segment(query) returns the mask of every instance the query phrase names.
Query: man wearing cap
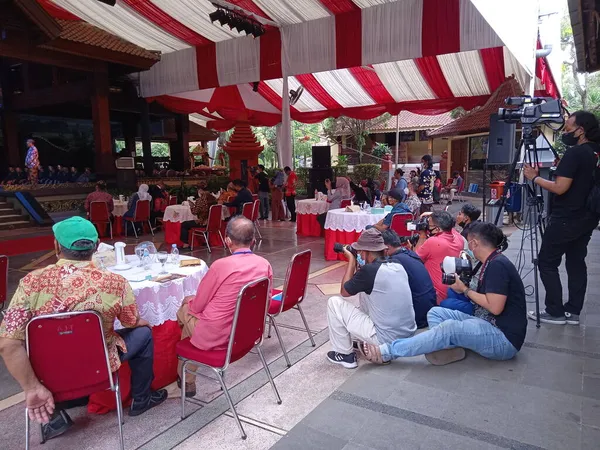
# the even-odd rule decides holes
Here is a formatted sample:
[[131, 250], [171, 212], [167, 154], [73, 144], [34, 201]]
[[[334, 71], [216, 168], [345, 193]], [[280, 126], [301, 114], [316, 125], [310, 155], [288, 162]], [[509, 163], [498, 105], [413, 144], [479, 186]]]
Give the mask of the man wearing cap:
[[[344, 253], [349, 262], [341, 284], [341, 296], [329, 297], [327, 314], [330, 339], [333, 349], [326, 355], [329, 361], [347, 368], [357, 368], [357, 363], [352, 342], [353, 338], [372, 344], [389, 342], [398, 339], [412, 336], [417, 329], [412, 301], [412, 296], [407, 273], [402, 265], [384, 256], [387, 247], [380, 232], [374, 228], [364, 231], [350, 249], [346, 246]], [[342, 297], [349, 297], [359, 294], [360, 309]]]
[[[392, 210], [380, 221], [372, 227], [380, 231], [383, 231], [387, 229], [391, 226], [392, 219], [395, 214], [406, 213], [411, 213], [412, 215], [410, 208], [403, 202], [406, 195], [404, 191], [397, 189], [393, 189], [384, 194], [388, 197], [388, 203], [392, 206]], [[370, 226], [366, 228], [371, 228]]]
[[[111, 370], [116, 372], [123, 361], [129, 361], [131, 372], [131, 386], [132, 402], [129, 415], [136, 416], [161, 403], [168, 397], [165, 389], [152, 392], [150, 388], [153, 377], [153, 341], [148, 322], [140, 318], [132, 289], [124, 277], [96, 268], [91, 261], [98, 243], [98, 234], [92, 223], [80, 217], [74, 217], [53, 225], [57, 263], [32, 272], [22, 278], [7, 310], [0, 328], [0, 352], [9, 371], [23, 388], [30, 418], [43, 424], [42, 428], [45, 439], [50, 439], [63, 433], [73, 424], [60, 404], [55, 404], [52, 395], [37, 378], [28, 359], [24, 344], [26, 327], [31, 319], [39, 315], [76, 311], [93, 310], [101, 315]], [[118, 318], [124, 329], [114, 330], [114, 320]], [[57, 348], [56, 352], [68, 352], [69, 348]]]

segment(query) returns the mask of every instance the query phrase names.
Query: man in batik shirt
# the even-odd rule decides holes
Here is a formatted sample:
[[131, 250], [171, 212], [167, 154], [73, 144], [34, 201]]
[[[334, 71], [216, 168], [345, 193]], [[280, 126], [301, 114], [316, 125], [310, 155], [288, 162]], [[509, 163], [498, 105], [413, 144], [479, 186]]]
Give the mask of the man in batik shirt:
[[38, 181], [38, 173], [40, 164], [39, 161], [39, 157], [37, 148], [35, 147], [35, 143], [33, 139], [27, 139], [27, 145], [28, 149], [25, 161], [25, 164], [28, 169], [29, 179], [30, 184], [33, 186], [37, 185]]
[[434, 202], [433, 195], [434, 185], [436, 176], [433, 170], [433, 160], [431, 155], [424, 155], [421, 160], [422, 167], [422, 171], [420, 175], [419, 186], [417, 193], [418, 196], [421, 201], [421, 213], [432, 211], [432, 206]]
[[[148, 322], [140, 318], [133, 292], [126, 279], [122, 276], [96, 268], [91, 261], [98, 242], [98, 234], [92, 223], [80, 217], [74, 217], [53, 225], [58, 263], [30, 273], [21, 280], [8, 308], [0, 328], [0, 352], [9, 371], [23, 388], [30, 418], [44, 424], [42, 428], [46, 440], [63, 433], [73, 424], [59, 403], [55, 405], [52, 394], [37, 378], [28, 359], [24, 344], [26, 327], [30, 320], [39, 315], [77, 311], [93, 310], [101, 315], [111, 370], [116, 372], [123, 361], [130, 361], [132, 400], [129, 416], [136, 416], [163, 402], [167, 396], [166, 389], [151, 392], [150, 386], [153, 379], [153, 341]], [[119, 330], [113, 329], [116, 318], [126, 328]], [[56, 351], [69, 351], [57, 347]]]
[[200, 180], [198, 184], [198, 198], [194, 201], [188, 201], [191, 212], [198, 219], [182, 222], [181, 227], [180, 240], [184, 243], [183, 248], [189, 248], [189, 232], [194, 228], [207, 226], [210, 207], [218, 202], [216, 199], [211, 193], [206, 190], [208, 186], [206, 180]]

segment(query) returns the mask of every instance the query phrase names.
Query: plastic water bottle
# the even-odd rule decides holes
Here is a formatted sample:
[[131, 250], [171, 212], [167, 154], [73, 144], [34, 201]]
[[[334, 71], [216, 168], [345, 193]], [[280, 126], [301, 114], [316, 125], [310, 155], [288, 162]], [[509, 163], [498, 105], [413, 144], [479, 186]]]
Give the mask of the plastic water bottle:
[[314, 192], [315, 198], [316, 199], [318, 199], [318, 191], [316, 188]]
[[176, 244], [172, 244], [172, 248], [170, 256], [170, 261], [173, 265], [174, 264], [178, 265], [180, 260], [179, 253], [178, 249]]
[[142, 264], [144, 268], [144, 270], [150, 270], [152, 262], [148, 249], [144, 249], [144, 251], [142, 259]]

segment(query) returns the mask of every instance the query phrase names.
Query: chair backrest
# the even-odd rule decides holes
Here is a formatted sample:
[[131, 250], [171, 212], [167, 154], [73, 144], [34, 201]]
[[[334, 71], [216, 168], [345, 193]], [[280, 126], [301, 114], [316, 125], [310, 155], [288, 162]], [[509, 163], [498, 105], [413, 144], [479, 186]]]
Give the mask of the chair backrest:
[[8, 291], [8, 256], [4, 255], [0, 255], [0, 310], [2, 310], [7, 299]]
[[175, 196], [171, 195], [169, 198], [169, 206], [172, 205], [177, 205], [177, 196]]
[[90, 205], [90, 222], [110, 222], [110, 216], [108, 208], [108, 204], [106, 202], [98, 201], [93, 201]]
[[150, 219], [150, 200], [137, 200], [136, 205], [134, 216], [134, 221], [139, 222], [146, 221]]
[[411, 236], [412, 232], [407, 229], [407, 222], [412, 221], [414, 216], [410, 213], [399, 213], [399, 214], [393, 214], [390, 228], [394, 231], [400, 236]]
[[457, 191], [458, 193], [462, 193], [464, 190], [465, 185], [464, 178], [461, 178], [461, 180], [457, 185]]
[[282, 293], [281, 308], [280, 312], [286, 311], [294, 307], [304, 299], [309, 275], [311, 258], [311, 249], [294, 254], [289, 264], [285, 280], [284, 288]]
[[254, 201], [258, 200], [259, 198], [258, 194], [252, 194], [252, 197]]
[[216, 204], [209, 207], [209, 211], [207, 227], [207, 232], [219, 232], [221, 228], [222, 218], [222, 212], [223, 206]]
[[86, 396], [99, 391], [114, 388], [107, 349], [100, 315], [94, 311], [78, 311], [37, 316], [29, 322], [26, 328], [26, 347], [31, 365], [37, 377], [44, 386], [52, 392], [55, 402], [65, 401]]
[[252, 220], [253, 213], [254, 207], [254, 202], [248, 202], [243, 204], [242, 211], [242, 215], [247, 218], [247, 219]]
[[351, 205], [351, 200], [349, 199], [345, 199], [340, 202], [340, 208], [346, 208], [346, 207]]
[[242, 287], [238, 295], [224, 367], [227, 367], [233, 355], [237, 359], [246, 354], [256, 345], [262, 343], [268, 305], [270, 301], [271, 287], [268, 277], [264, 277], [249, 283]]
[[258, 220], [260, 209], [260, 200], [256, 199], [255, 199], [253, 203], [252, 216], [251, 220], [254, 222]]

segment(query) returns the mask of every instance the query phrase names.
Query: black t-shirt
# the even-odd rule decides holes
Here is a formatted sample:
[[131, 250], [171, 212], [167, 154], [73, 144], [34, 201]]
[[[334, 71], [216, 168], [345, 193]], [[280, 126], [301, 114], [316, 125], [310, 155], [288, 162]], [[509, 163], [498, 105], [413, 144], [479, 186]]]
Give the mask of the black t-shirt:
[[263, 172], [261, 172], [257, 174], [256, 173], [255, 178], [259, 181], [259, 185], [258, 190], [261, 192], [270, 192], [268, 176]]
[[573, 180], [571, 185], [568, 191], [561, 195], [554, 195], [552, 205], [552, 216], [557, 217], [571, 217], [583, 214], [586, 210], [586, 200], [593, 184], [593, 173], [596, 163], [596, 158], [594, 152], [600, 152], [600, 147], [594, 143], [587, 143], [582, 145], [578, 145], [568, 148], [558, 165], [556, 172], [556, 176], [569, 178]]
[[515, 267], [506, 256], [500, 254], [492, 255], [485, 272], [481, 274], [477, 292], [485, 294], [487, 293], [503, 295], [507, 297], [504, 309], [501, 314], [495, 315], [475, 303], [473, 315], [489, 322], [499, 328], [516, 349], [520, 350], [525, 339], [527, 327], [526, 308], [526, 297], [523, 283]]
[[390, 257], [392, 260], [401, 264], [404, 268], [408, 276], [409, 285], [412, 295], [412, 300], [415, 313], [415, 320], [418, 328], [423, 328], [428, 326], [427, 319], [427, 313], [432, 307], [436, 305], [436, 293], [431, 278], [420, 257], [413, 251], [406, 249], [401, 249]]
[[231, 207], [237, 207], [237, 214], [242, 214], [243, 208], [244, 203], [250, 203], [254, 201], [251, 191], [246, 188], [242, 188], [237, 194], [235, 198], [229, 203], [224, 203], [224, 206]]

